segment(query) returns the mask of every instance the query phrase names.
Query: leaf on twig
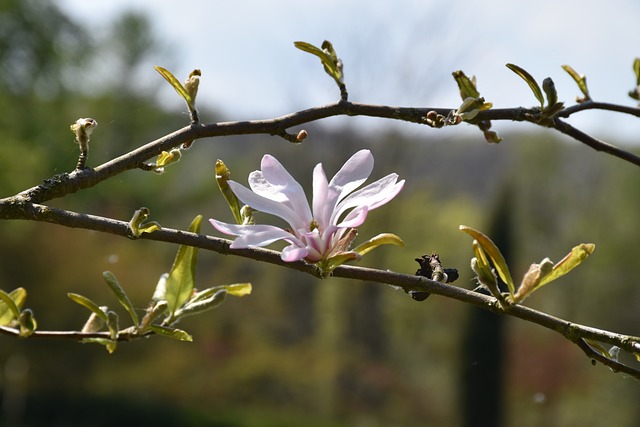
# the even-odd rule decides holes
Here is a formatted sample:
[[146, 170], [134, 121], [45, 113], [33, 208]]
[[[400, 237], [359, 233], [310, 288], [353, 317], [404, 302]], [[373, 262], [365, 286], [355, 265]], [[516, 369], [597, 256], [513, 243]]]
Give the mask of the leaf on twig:
[[[169, 319], [173, 319], [175, 312], [187, 301], [191, 298], [193, 292], [195, 280], [195, 272], [197, 260], [198, 248], [184, 245], [180, 245], [174, 263], [165, 284], [165, 299], [168, 303]], [[202, 217], [202, 215], [198, 215], [193, 221], [189, 227], [189, 231], [195, 233], [199, 233]]]
[[594, 252], [595, 248], [595, 244], [591, 243], [583, 243], [572, 248], [571, 252], [555, 265], [549, 274], [547, 274], [536, 288], [537, 289], [552, 281], [557, 279], [563, 276], [583, 262], [588, 256]]
[[478, 241], [478, 243], [490, 259], [499, 276], [507, 285], [511, 295], [515, 294], [515, 286], [511, 275], [505, 260], [500, 251], [492, 240], [482, 233], [472, 228], [460, 224], [459, 229], [468, 234]]
[[169, 71], [162, 67], [158, 66], [154, 66], [154, 68], [176, 91], [186, 102], [191, 107], [193, 100], [191, 96], [187, 90], [177, 78]]
[[228, 183], [231, 177], [231, 173], [222, 160], [218, 159], [215, 164], [216, 180], [219, 189], [231, 210], [235, 220], [239, 224], [243, 224], [243, 219], [241, 213], [241, 206], [240, 202]]
[[340, 86], [343, 82], [342, 62], [338, 57], [331, 43], [325, 40], [322, 45], [322, 49], [319, 48], [309, 43], [300, 41], [294, 42], [294, 46], [299, 49], [316, 56], [320, 59], [324, 67], [326, 73], [330, 75], [336, 82]]
[[122, 288], [114, 274], [108, 271], [103, 272], [103, 276], [105, 280], [110, 288], [114, 293], [119, 302], [129, 314], [133, 322], [134, 326], [138, 327], [139, 321], [137, 314], [129, 298], [123, 288]]
[[589, 93], [586, 80], [586, 76], [582, 74], [578, 74], [571, 66], [567, 65], [562, 65], [562, 68], [571, 76], [578, 86], [584, 97], [581, 98], [577, 96], [576, 101], [579, 102], [583, 102], [587, 101], [591, 99]]
[[537, 100], [539, 101], [541, 109], [544, 108], [544, 99], [541, 88], [533, 77], [525, 70], [517, 65], [508, 63], [506, 66], [515, 73], [523, 79], [529, 86]]
[[158, 230], [162, 228], [158, 222], [154, 221], [148, 222], [150, 223], [145, 223], [150, 213], [149, 208], [143, 207], [134, 212], [133, 216], [129, 223], [129, 227], [132, 233], [136, 237], [140, 237], [144, 233], [151, 233]]
[[88, 309], [95, 314], [107, 324], [107, 314], [96, 304], [88, 298], [82, 295], [74, 293], [67, 293], [67, 296], [72, 300]]
[[150, 325], [149, 330], [161, 335], [170, 337], [181, 341], [192, 342], [194, 338], [184, 330], [157, 325]]
[[4, 291], [0, 290], [0, 326], [4, 326], [10, 324], [14, 319], [18, 319], [20, 310], [26, 299], [27, 293], [25, 289], [21, 287], [19, 287], [7, 294]]

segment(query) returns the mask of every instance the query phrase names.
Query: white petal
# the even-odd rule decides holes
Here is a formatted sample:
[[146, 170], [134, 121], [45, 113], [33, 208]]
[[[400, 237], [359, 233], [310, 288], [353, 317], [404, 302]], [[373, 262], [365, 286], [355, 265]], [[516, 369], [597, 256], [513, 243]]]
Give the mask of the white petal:
[[241, 202], [258, 211], [263, 212], [280, 217], [289, 223], [293, 229], [302, 228], [305, 226], [305, 221], [299, 214], [286, 204], [260, 195], [253, 192], [240, 184], [233, 181], [228, 181], [229, 186]]
[[304, 220], [308, 222], [311, 220], [311, 213], [306, 195], [302, 187], [288, 172], [277, 159], [269, 155], [264, 155], [261, 164], [261, 174], [250, 175], [250, 185], [253, 191], [266, 197], [281, 202], [288, 202], [289, 206]]
[[326, 205], [328, 185], [327, 178], [321, 163], [314, 168], [313, 175], [313, 217], [318, 223], [321, 229], [323, 229], [327, 226], [330, 219], [330, 215], [333, 205], [329, 210]]
[[300, 247], [294, 244], [286, 247], [282, 250], [281, 255], [281, 259], [286, 262], [293, 262], [298, 261], [305, 258], [308, 254], [308, 249], [304, 247]]
[[366, 219], [369, 210], [367, 206], [358, 207], [349, 212], [346, 216], [336, 227], [343, 228], [355, 228], [360, 226]]
[[239, 236], [232, 244], [231, 247], [236, 249], [252, 247], [260, 247], [268, 245], [279, 240], [286, 240], [298, 242], [300, 241], [290, 233], [280, 228], [269, 225], [244, 225], [228, 224], [210, 218], [210, 223], [219, 231], [225, 234]]
[[404, 180], [396, 183], [398, 176], [397, 174], [391, 174], [351, 194], [339, 203], [334, 212], [331, 220], [334, 224], [345, 211], [351, 208], [367, 206], [368, 210], [372, 210], [383, 205], [394, 198], [401, 190], [404, 184]]
[[329, 182], [326, 198], [324, 202], [324, 207], [321, 211], [321, 216], [325, 224], [334, 217], [334, 210], [339, 202], [348, 194], [364, 183], [373, 169], [374, 161], [372, 154], [369, 150], [360, 150], [348, 159], [343, 166]]

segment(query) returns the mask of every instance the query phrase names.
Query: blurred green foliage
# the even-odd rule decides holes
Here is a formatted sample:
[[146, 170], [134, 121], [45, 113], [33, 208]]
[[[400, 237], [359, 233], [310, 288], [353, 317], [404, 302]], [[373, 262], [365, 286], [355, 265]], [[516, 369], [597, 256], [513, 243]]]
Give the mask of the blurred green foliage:
[[[26, 425], [106, 425], [134, 423], [153, 425], [283, 426], [362, 425], [379, 426], [457, 425], [461, 420], [459, 375], [467, 306], [435, 296], [419, 304], [403, 293], [380, 285], [333, 279], [319, 281], [306, 275], [265, 264], [200, 252], [197, 288], [243, 281], [254, 283], [252, 296], [228, 301], [222, 308], [179, 324], [194, 336], [194, 344], [156, 339], [121, 344], [112, 356], [99, 347], [69, 342], [0, 338], [0, 378], [3, 424]], [[582, 268], [526, 300], [529, 305], [569, 320], [640, 336], [637, 250], [640, 174], [633, 166], [552, 137], [546, 130], [531, 134], [501, 133], [505, 141], [498, 146], [450, 136], [426, 129], [420, 139], [395, 132], [360, 135], [349, 129], [328, 129], [312, 124], [306, 142], [295, 146], [274, 137], [234, 137], [200, 141], [163, 175], [134, 170], [90, 190], [53, 202], [56, 206], [128, 220], [136, 209], [146, 205], [160, 225], [180, 228], [197, 214], [233, 221], [215, 182], [215, 160], [223, 158], [236, 180], [243, 182], [266, 151], [275, 156], [309, 189], [312, 167], [322, 161], [329, 176], [358, 148], [370, 148], [377, 160], [373, 178], [395, 171], [408, 181], [404, 191], [392, 203], [372, 213], [360, 231], [363, 237], [387, 230], [404, 238], [406, 248], [386, 247], [364, 258], [362, 265], [410, 273], [417, 269], [414, 257], [437, 251], [445, 266], [460, 269], [459, 286], [474, 288], [468, 264], [472, 254], [468, 237], [457, 230], [460, 223], [483, 229], [501, 202], [515, 227], [510, 269], [518, 276], [543, 256], [559, 260], [570, 246], [586, 240], [597, 243], [598, 251]], [[79, 117], [94, 117], [101, 124], [93, 135], [89, 166], [98, 164], [188, 123], [184, 112], [159, 109], [153, 89], [140, 90], [131, 77], [154, 44], [148, 21], [131, 14], [116, 22], [110, 39], [96, 39], [53, 7], [31, 0], [9, 0], [0, 7], [0, 97], [2, 140], [0, 163], [0, 191], [5, 196], [37, 184], [41, 179], [74, 168], [78, 151], [68, 127]], [[7, 291], [23, 285], [42, 329], [80, 329], [87, 312], [67, 299], [66, 292], [77, 292], [116, 308], [118, 304], [102, 280], [101, 271], [112, 270], [141, 312], [160, 275], [170, 270], [176, 247], [149, 241], [135, 241], [41, 223], [1, 222], [0, 227], [0, 286]], [[596, 368], [572, 345], [547, 330], [507, 318], [504, 375], [503, 409], [505, 425], [635, 425], [640, 419], [637, 384], [600, 367]], [[109, 84], [92, 90], [75, 86], [96, 63], [109, 64], [103, 52], [110, 52], [114, 65]], [[201, 111], [203, 122], [217, 121], [216, 112]], [[143, 74], [165, 86], [151, 67]]]

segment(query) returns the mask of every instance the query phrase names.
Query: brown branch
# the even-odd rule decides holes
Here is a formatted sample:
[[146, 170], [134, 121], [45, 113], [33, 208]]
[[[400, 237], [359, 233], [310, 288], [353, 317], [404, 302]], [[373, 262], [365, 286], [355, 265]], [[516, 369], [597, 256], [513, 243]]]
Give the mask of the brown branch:
[[[431, 280], [425, 277], [363, 267], [342, 265], [333, 271], [332, 276], [390, 285], [402, 289], [407, 293], [414, 291], [439, 295], [473, 305], [495, 313], [509, 315], [541, 326], [557, 332], [580, 347], [584, 351], [583, 340], [588, 339], [617, 346], [630, 353], [640, 353], [640, 339], [633, 337], [573, 323], [521, 305], [503, 307], [495, 298], [476, 292], [455, 286]], [[134, 238], [127, 222], [93, 215], [78, 213], [26, 202], [9, 204], [0, 202], [0, 218], [30, 220], [48, 222], [68, 227], [95, 230], [129, 238]], [[321, 272], [313, 265], [308, 264], [303, 261], [289, 263], [282, 260], [279, 252], [262, 248], [233, 250], [229, 248], [231, 241], [204, 235], [172, 229], [165, 228], [151, 233], [141, 235], [141, 239], [151, 240], [196, 247], [226, 255], [233, 255], [292, 269], [321, 278]], [[600, 361], [615, 369], [640, 379], [640, 371], [614, 361], [605, 363], [602, 357], [587, 353], [589, 357]], [[65, 332], [59, 338], [83, 339], [89, 337], [81, 333]], [[35, 332], [36, 337], [59, 337], [52, 332]], [[11, 331], [3, 330], [0, 332], [11, 333]]]
[[[139, 168], [144, 170], [144, 162], [164, 151], [168, 151], [183, 144], [189, 144], [196, 139], [235, 135], [264, 134], [280, 136], [291, 142], [296, 142], [294, 135], [287, 133], [287, 129], [334, 116], [366, 116], [424, 124], [426, 115], [432, 111], [445, 116], [454, 109], [448, 108], [431, 108], [397, 107], [356, 103], [340, 101], [336, 103], [308, 109], [271, 119], [263, 120], [224, 122], [206, 125], [195, 124], [185, 127], [94, 168], [88, 168], [58, 175], [48, 179], [38, 186], [26, 190], [18, 194], [17, 198], [37, 203], [41, 203], [88, 188], [126, 171]], [[554, 128], [591, 147], [640, 166], [640, 157], [614, 146], [591, 137], [556, 118]], [[539, 125], [540, 113], [538, 109], [508, 108], [482, 111], [475, 117], [474, 122], [494, 120], [528, 121]], [[564, 109], [557, 115], [563, 117], [588, 108], [614, 109], [611, 104], [595, 103], [585, 103], [585, 106]], [[620, 111], [626, 112], [638, 110], [620, 107]]]

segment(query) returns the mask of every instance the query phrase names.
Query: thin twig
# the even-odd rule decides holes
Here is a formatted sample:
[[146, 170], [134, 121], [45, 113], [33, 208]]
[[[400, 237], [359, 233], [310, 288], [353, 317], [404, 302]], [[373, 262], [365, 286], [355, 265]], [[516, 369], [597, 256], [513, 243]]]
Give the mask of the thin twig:
[[[617, 346], [631, 353], [640, 353], [640, 342], [638, 338], [573, 323], [521, 305], [502, 307], [495, 298], [476, 292], [455, 286], [431, 280], [425, 277], [363, 267], [343, 265], [333, 270], [332, 276], [390, 285], [402, 289], [406, 292], [427, 292], [471, 304], [498, 314], [504, 314], [530, 322], [555, 331], [576, 344], [584, 351], [582, 344], [584, 338]], [[0, 203], [0, 219], [19, 219], [49, 222], [68, 227], [95, 230], [128, 238], [132, 238], [128, 222], [24, 202], [12, 205]], [[226, 255], [233, 255], [293, 269], [317, 277], [322, 277], [316, 266], [302, 262], [286, 262], [281, 259], [279, 252], [262, 248], [233, 250], [229, 248], [231, 241], [210, 236], [166, 228], [150, 233], [141, 234], [140, 239], [151, 240], [196, 247]], [[630, 367], [614, 365], [613, 362], [606, 365], [640, 379], [640, 371]], [[604, 363], [602, 357], [596, 357], [591, 353], [586, 353], [591, 357]], [[87, 337], [84, 335], [77, 335], [78, 340]], [[34, 336], [55, 337], [46, 334]]]

